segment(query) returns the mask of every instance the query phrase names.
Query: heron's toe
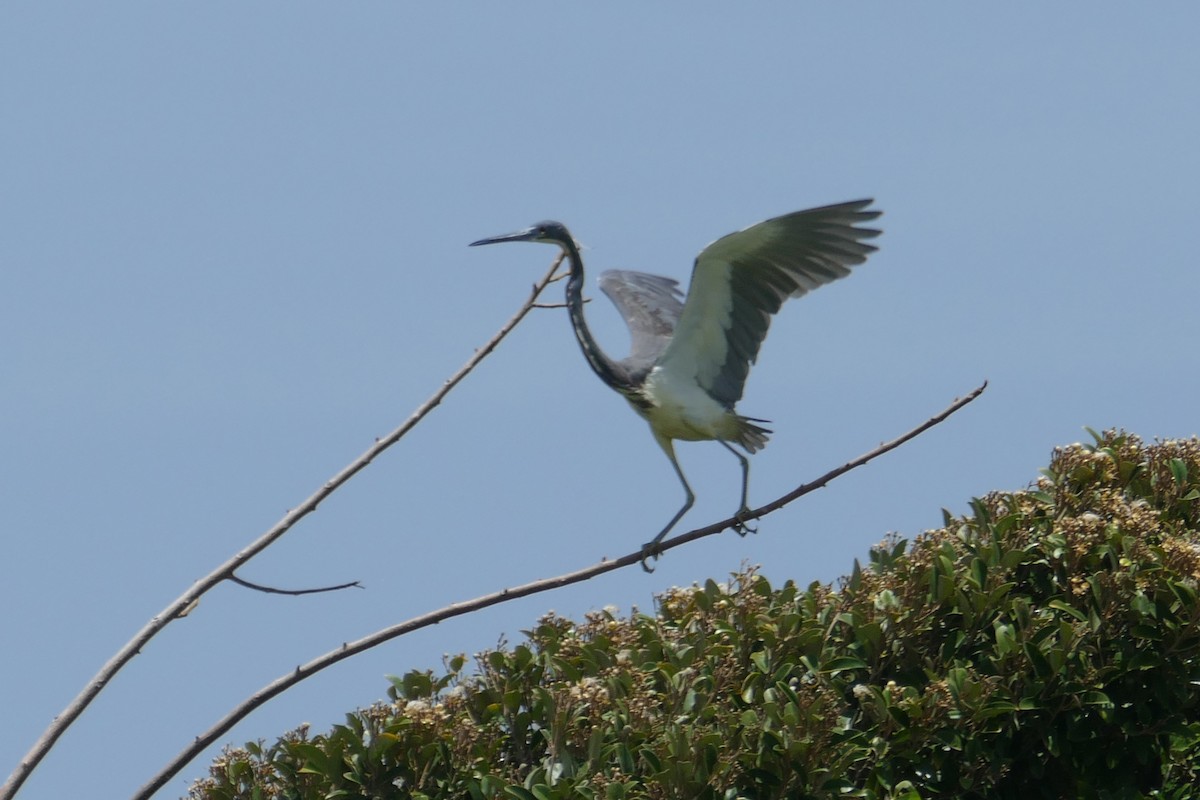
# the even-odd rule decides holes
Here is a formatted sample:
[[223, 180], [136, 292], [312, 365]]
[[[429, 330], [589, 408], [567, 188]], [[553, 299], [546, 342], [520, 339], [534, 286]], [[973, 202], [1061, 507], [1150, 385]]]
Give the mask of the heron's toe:
[[733, 529], [738, 535], [743, 537], [749, 534], [757, 533], [758, 528], [750, 524], [751, 520], [748, 517], [750, 510], [748, 507], [743, 507], [734, 515], [735, 521]]
[[657, 561], [661, 553], [661, 548], [657, 540], [643, 544], [641, 556], [641, 565], [644, 571], [648, 573], [654, 572], [654, 568], [649, 565], [648, 559], [652, 558]]

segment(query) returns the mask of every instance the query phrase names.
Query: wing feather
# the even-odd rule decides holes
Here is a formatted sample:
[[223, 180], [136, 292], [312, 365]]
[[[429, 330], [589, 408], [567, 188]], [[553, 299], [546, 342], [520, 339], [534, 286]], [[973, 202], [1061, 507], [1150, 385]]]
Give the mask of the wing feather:
[[674, 335], [658, 357], [657, 368], [696, 381], [715, 399], [731, 409], [742, 396], [746, 378], [768, 331], [770, 319], [788, 298], [798, 297], [845, 276], [878, 248], [864, 241], [878, 235], [880, 231], [858, 226], [878, 217], [881, 212], [867, 208], [873, 201], [861, 200], [802, 211], [770, 219], [714, 241], [697, 256], [686, 301], [678, 317]]
[[657, 360], [669, 344], [683, 308], [683, 297], [676, 280], [640, 272], [621, 270], [606, 270], [599, 277], [600, 288], [612, 301], [627, 324], [631, 338], [631, 354], [623, 363], [634, 373], [645, 373]]

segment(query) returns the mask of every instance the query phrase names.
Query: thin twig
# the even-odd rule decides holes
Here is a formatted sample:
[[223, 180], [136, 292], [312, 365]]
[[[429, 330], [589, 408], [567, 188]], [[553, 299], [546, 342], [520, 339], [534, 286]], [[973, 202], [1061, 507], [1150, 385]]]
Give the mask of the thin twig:
[[363, 588], [358, 580], [332, 586], [293, 590], [288, 590], [254, 583], [241, 578], [234, 574], [229, 574], [228, 580], [246, 588], [265, 593], [289, 595], [294, 596], [335, 591], [353, 587]]
[[[565, 303], [535, 303], [533, 308], [544, 309], [550, 309], [567, 308], [569, 304]], [[582, 302], [586, 304], [590, 302], [591, 298], [584, 298]]]
[[317, 509], [320, 503], [401, 438], [442, 402], [446, 395], [482, 361], [531, 310], [541, 292], [553, 280], [563, 258], [560, 254], [542, 279], [534, 283], [530, 294], [519, 309], [486, 344], [482, 347], [401, 425], [373, 445], [252, 543], [199, 581], [155, 616], [125, 645], [110, 659], [41, 735], [0, 789], [0, 800], [11, 800], [23, 784], [61, 736], [115, 676], [149, 641], [169, 624], [191, 610], [199, 598], [222, 581], [230, 579], [235, 571], [283, 535], [300, 520]]
[[[555, 577], [543, 579], [457, 603], [384, 629], [318, 657], [261, 688], [195, 740], [133, 796], [133, 800], [147, 800], [202, 752], [258, 707], [307, 678], [343, 660], [403, 635], [457, 616], [512, 600], [573, 584], [624, 567], [640, 563], [644, 555], [640, 549], [615, 560], [604, 560], [585, 568]], [[939, 423], [978, 397], [987, 386], [986, 382], [965, 397], [956, 400], [942, 412], [898, 438], [883, 444], [810, 482], [751, 512], [748, 516], [759, 519], [800, 497], [826, 485], [838, 477], [899, 446]], [[663, 541], [661, 549], [665, 550], [729, 529], [739, 521], [735, 516]]]

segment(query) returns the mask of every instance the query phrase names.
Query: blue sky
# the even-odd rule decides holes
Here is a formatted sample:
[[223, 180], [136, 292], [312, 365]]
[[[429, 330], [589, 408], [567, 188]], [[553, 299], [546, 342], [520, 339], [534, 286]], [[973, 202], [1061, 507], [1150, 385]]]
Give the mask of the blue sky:
[[[1194, 259], [1200, 131], [1198, 12], [1193, 4], [1009, 3], [1003, 12], [963, 4], [496, 4], [6, 3], [0, 18], [0, 360], [0, 497], [0, 633], [7, 651], [0, 683], [0, 772], [7, 773], [54, 715], [146, 620], [400, 422], [509, 317], [554, 252], [529, 245], [468, 249], [467, 243], [548, 217], [563, 220], [584, 245], [588, 269], [633, 268], [687, 280], [692, 258], [711, 239], [774, 214], [871, 196], [885, 212], [879, 252], [850, 278], [785, 307], [766, 343], [739, 410], [774, 421], [771, 445], [753, 459], [751, 501], [762, 503], [922, 421], [988, 378], [982, 399], [918, 440], [765, 520], [757, 537], [718, 536], [669, 553], [652, 576], [633, 569], [424, 630], [327, 671], [252, 715], [229, 740], [268, 739], [304, 721], [321, 730], [385, 694], [385, 677], [514, 639], [549, 608], [573, 617], [602, 606], [651, 608], [654, 593], [759, 563], [771, 581], [834, 581], [891, 530], [911, 538], [984, 491], [1024, 487], [1056, 446], [1087, 438], [1082, 427], [1123, 426], [1147, 438], [1196, 435], [1200, 281]], [[83, 778], [92, 797], [125, 797], [240, 699], [297, 664], [382, 627], [458, 600], [628, 553], [659, 529], [681, 501], [679, 484], [641, 421], [587, 370], [562, 310], [538, 311], [419, 428], [241, 573], [247, 579], [295, 588], [360, 579], [366, 590], [288, 599], [222, 586], [150, 644], [99, 698], [28, 782], [22, 798], [76, 797]], [[737, 505], [738, 464], [716, 444], [680, 445], [680, 458], [700, 498], [683, 529], [724, 517]], [[591, 283], [590, 321], [614, 356], [628, 346], [622, 323]], [[208, 764], [203, 758], [159, 796], [180, 796]]]

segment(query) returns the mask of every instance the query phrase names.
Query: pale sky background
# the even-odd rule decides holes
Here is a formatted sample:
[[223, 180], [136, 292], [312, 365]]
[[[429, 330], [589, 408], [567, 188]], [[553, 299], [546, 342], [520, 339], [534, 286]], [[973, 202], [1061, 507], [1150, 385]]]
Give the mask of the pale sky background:
[[[753, 459], [751, 501], [760, 504], [919, 423], [988, 378], [982, 399], [922, 438], [765, 520], [757, 537], [718, 536], [669, 553], [652, 576], [636, 568], [439, 625], [332, 668], [254, 713], [228, 740], [270, 739], [305, 721], [321, 731], [386, 693], [385, 675], [440, 665], [443, 653], [477, 652], [530, 627], [549, 608], [573, 617], [607, 605], [651, 609], [653, 594], [757, 564], [772, 581], [834, 581], [891, 530], [911, 538], [987, 490], [1025, 487], [1056, 446], [1087, 439], [1082, 427], [1124, 426], [1148, 439], [1196, 435], [1200, 280], [1193, 257], [1200, 169], [1200, 12], [1193, 3], [1008, 3], [1001, 12], [971, 4], [831, 3], [472, 4], [12, 2], [0, 7], [0, 609], [0, 772], [6, 775], [49, 722], [128, 638], [186, 587], [249, 542], [415, 408], [509, 317], [554, 253], [528, 244], [468, 250], [470, 240], [558, 218], [588, 247], [590, 320], [613, 356], [625, 355], [626, 333], [593, 279], [605, 267], [641, 269], [687, 280], [694, 255], [710, 240], [768, 216], [868, 196], [883, 209], [881, 251], [851, 277], [786, 307], [773, 327], [739, 410], [774, 421], [771, 445]], [[419, 428], [241, 573], [247, 579], [295, 588], [360, 579], [367, 589], [290, 599], [222, 586], [150, 644], [99, 698], [27, 783], [21, 798], [126, 797], [195, 736], [259, 686], [345, 641], [446, 604], [630, 552], [657, 531], [683, 500], [676, 478], [641, 421], [588, 371], [562, 310], [537, 312]], [[679, 454], [700, 498], [680, 531], [725, 517], [737, 505], [738, 465], [716, 444], [682, 445]], [[158, 796], [177, 797], [206, 769], [211, 752]]]

